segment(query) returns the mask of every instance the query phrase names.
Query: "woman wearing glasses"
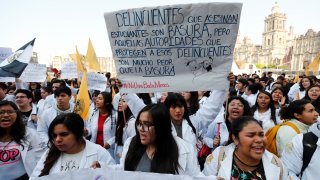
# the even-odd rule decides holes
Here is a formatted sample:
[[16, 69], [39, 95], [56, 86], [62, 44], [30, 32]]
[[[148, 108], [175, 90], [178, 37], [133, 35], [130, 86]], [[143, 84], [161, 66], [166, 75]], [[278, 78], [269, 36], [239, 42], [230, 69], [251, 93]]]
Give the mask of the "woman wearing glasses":
[[45, 147], [38, 137], [36, 133], [33, 129], [26, 127], [22, 120], [20, 112], [18, 111], [18, 107], [13, 102], [7, 101], [0, 101], [0, 166], [0, 179], [28, 179], [40, 158], [45, 151]]
[[[225, 95], [225, 91], [219, 90], [213, 90], [207, 100], [196, 113], [190, 116], [189, 115], [187, 106], [186, 102], [181, 94], [177, 93], [169, 93], [163, 104], [167, 107], [166, 109], [169, 113], [172, 124], [172, 133], [183, 139], [193, 145], [194, 148], [196, 148], [197, 138], [202, 134], [207, 131], [207, 128], [209, 125], [215, 118], [218, 114], [222, 106]], [[142, 109], [145, 105], [136, 95], [131, 93], [124, 96], [124, 99], [128, 104], [134, 116]]]
[[[171, 123], [170, 116], [164, 105], [160, 104], [152, 104], [144, 107], [139, 113], [135, 124], [136, 126], [136, 135], [128, 139], [125, 144], [123, 150], [123, 155], [120, 161], [120, 168], [129, 171], [135, 171], [148, 172], [172, 174], [184, 174], [192, 176], [196, 176], [200, 171], [197, 162], [196, 154], [194, 152], [190, 144], [178, 137], [171, 134]], [[101, 164], [95, 163], [92, 167], [99, 167]]]

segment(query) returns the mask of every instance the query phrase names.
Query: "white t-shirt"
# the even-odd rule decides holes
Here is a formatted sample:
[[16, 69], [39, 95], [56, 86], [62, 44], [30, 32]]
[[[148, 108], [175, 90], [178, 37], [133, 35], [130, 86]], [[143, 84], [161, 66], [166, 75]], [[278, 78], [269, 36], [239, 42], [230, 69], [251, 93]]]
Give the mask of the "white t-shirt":
[[[26, 174], [26, 171], [22, 160], [21, 153], [21, 149], [22, 147], [18, 144], [16, 142], [12, 141], [13, 142], [0, 142], [0, 179], [16, 179], [25, 174]], [[28, 147], [23, 147], [26, 148]]]
[[62, 172], [66, 171], [75, 170], [79, 169], [79, 168], [81, 161], [83, 153], [83, 149], [81, 152], [75, 154], [71, 154], [63, 153], [61, 155], [61, 164], [60, 171]]

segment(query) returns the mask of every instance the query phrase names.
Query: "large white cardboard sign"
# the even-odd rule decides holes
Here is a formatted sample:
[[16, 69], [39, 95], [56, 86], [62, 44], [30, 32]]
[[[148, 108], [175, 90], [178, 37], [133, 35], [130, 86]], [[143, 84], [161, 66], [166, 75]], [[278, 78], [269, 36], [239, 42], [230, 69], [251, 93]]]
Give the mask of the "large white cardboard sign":
[[45, 180], [70, 180], [74, 179], [79, 180], [130, 180], [139, 180], [143, 179], [156, 180], [216, 180], [216, 176], [200, 177], [193, 177], [185, 175], [181, 175], [161, 174], [153, 173], [135, 172], [129, 171], [113, 170], [108, 168], [105, 168], [101, 169], [79, 169], [81, 170], [63, 172], [41, 177], [40, 178], [36, 178], [34, 179]]
[[228, 87], [227, 76], [231, 68], [233, 57], [233, 52], [239, 27], [242, 3], [203, 3], [199, 4], [191, 4], [129, 9], [105, 13], [105, 20], [107, 27], [109, 39], [116, 64], [118, 77], [122, 82], [123, 86], [121, 92], [143, 92], [166, 91], [177, 91], [188, 90], [193, 91], [200, 90], [225, 89]]
[[[107, 82], [107, 77], [106, 79], [105, 75], [94, 72], [88, 72], [87, 75], [87, 81], [88, 89], [91, 90], [95, 90], [104, 91], [106, 90]], [[80, 79], [82, 79], [82, 75], [84, 74], [80, 73]]]
[[76, 78], [78, 77], [77, 68], [76, 62], [66, 62], [61, 65], [61, 79], [69, 79]]
[[39, 64], [29, 63], [28, 65], [23, 72], [20, 77], [20, 79], [24, 82], [40, 82], [40, 83], [45, 81], [47, 76], [47, 68], [45, 64]]

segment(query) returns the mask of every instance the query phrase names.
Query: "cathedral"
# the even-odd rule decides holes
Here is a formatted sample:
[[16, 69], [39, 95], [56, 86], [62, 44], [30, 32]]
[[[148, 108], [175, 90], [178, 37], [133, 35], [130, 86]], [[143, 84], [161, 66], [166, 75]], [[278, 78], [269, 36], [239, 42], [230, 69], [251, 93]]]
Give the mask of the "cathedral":
[[260, 45], [253, 44], [250, 38], [246, 37], [241, 41], [239, 33], [234, 51], [234, 60], [242, 69], [246, 64], [253, 65], [262, 64], [265, 66], [273, 65], [277, 69], [282, 69], [296, 71], [303, 71], [315, 58], [320, 51], [320, 31], [316, 32], [310, 28], [304, 35], [295, 35], [292, 26], [286, 29], [286, 22], [287, 18], [285, 13], [282, 12], [278, 3], [275, 3], [271, 9], [271, 13], [264, 19], [264, 30], [262, 34], [262, 44]]

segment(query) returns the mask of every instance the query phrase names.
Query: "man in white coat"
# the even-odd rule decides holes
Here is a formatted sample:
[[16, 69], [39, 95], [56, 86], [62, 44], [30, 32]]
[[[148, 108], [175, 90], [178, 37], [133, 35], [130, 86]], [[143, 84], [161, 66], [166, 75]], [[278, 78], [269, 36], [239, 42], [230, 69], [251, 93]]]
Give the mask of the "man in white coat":
[[73, 105], [69, 103], [69, 102], [71, 98], [71, 89], [65, 86], [63, 86], [54, 91], [54, 95], [57, 102], [56, 105], [53, 106], [48, 109], [45, 110], [42, 115], [39, 119], [38, 121], [37, 132], [39, 133], [40, 137], [43, 142], [47, 142], [48, 140], [48, 129], [51, 123], [57, 115], [64, 113], [68, 113], [73, 112]]
[[320, 156], [320, 143], [319, 139], [320, 135], [320, 122], [318, 122], [314, 124], [308, 130], [317, 136], [316, 147], [315, 151], [314, 152], [308, 165], [302, 173], [301, 172], [303, 164], [303, 154], [304, 149], [303, 142], [303, 134], [299, 134], [293, 138], [291, 142], [286, 145], [286, 149], [283, 151], [281, 160], [287, 168], [290, 178], [290, 179], [295, 180], [301, 179], [302, 180], [309, 180], [318, 179], [320, 176], [320, 170], [319, 172], [320, 162], [319, 160]]

